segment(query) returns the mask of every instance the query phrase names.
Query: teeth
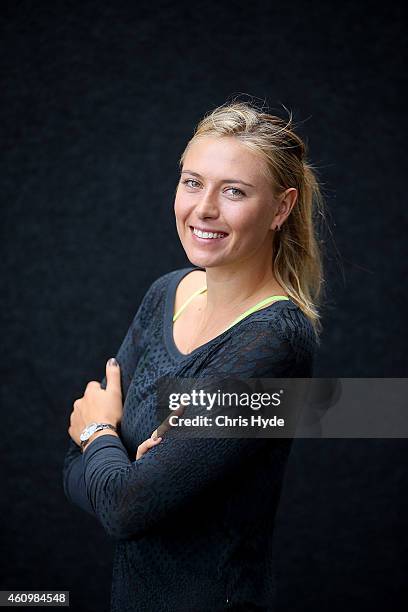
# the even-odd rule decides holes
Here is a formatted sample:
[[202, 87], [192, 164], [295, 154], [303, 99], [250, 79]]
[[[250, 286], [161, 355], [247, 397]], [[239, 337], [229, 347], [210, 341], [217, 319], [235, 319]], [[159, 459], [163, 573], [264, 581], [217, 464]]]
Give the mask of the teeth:
[[222, 233], [206, 232], [202, 232], [202, 231], [195, 228], [193, 228], [193, 233], [199, 237], [204, 238], [220, 238], [225, 236], [227, 234]]

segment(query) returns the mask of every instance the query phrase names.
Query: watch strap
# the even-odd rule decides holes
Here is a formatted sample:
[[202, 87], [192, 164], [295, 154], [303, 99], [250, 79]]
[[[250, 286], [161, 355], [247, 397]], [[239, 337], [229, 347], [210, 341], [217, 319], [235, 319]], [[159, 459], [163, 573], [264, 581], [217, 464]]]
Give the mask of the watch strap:
[[92, 434], [87, 440], [83, 441], [80, 442], [81, 446], [81, 451], [82, 453], [84, 449], [90, 440], [93, 434], [99, 431], [106, 429], [111, 429], [116, 432], [117, 432], [117, 427], [113, 426], [112, 424], [106, 423], [98, 423], [97, 426]]

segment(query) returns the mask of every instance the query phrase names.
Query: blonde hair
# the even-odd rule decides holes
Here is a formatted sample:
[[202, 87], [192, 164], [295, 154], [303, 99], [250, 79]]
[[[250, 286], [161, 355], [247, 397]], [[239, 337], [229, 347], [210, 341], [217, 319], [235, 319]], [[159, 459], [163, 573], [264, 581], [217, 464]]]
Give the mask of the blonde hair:
[[209, 112], [200, 120], [179, 161], [181, 170], [189, 147], [194, 141], [203, 136], [234, 137], [263, 159], [267, 177], [271, 182], [276, 195], [293, 186], [298, 190], [298, 198], [291, 212], [279, 232], [274, 232], [273, 269], [276, 279], [285, 289], [288, 295], [300, 308], [309, 319], [313, 326], [317, 341], [322, 330], [321, 317], [318, 309], [322, 299], [323, 275], [323, 259], [318, 237], [318, 221], [324, 219], [325, 206], [317, 175], [316, 170], [306, 158], [307, 148], [300, 136], [295, 133], [291, 113], [287, 121], [277, 116], [264, 112], [252, 103], [233, 100], [222, 105]]

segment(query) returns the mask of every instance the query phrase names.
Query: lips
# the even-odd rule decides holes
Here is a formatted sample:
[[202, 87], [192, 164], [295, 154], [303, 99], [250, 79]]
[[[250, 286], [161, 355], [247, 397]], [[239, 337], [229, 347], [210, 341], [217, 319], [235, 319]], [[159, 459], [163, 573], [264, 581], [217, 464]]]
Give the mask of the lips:
[[228, 236], [228, 233], [222, 230], [217, 229], [205, 228], [197, 226], [189, 226], [192, 232], [193, 232], [194, 229], [198, 230], [202, 232], [213, 233], [221, 233], [225, 235], [226, 236]]
[[[221, 236], [209, 238], [211, 237], [206, 238], [198, 236], [194, 231], [194, 227], [190, 225], [191, 237], [192, 235], [192, 240], [198, 244], [204, 245], [209, 245], [213, 244], [215, 245], [224, 240], [229, 236], [225, 233]], [[208, 232], [211, 230], [205, 230], [204, 231]], [[213, 230], [212, 231], [214, 233], [218, 233]]]

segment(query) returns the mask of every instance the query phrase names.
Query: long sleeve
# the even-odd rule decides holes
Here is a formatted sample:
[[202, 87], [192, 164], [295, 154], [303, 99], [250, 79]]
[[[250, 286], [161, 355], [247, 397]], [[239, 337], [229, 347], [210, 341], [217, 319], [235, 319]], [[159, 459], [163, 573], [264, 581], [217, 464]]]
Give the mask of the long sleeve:
[[[130, 461], [126, 451], [120, 439], [109, 435], [99, 437], [84, 452], [84, 478], [88, 497], [98, 519], [110, 537], [120, 539], [139, 537], [159, 521], [180, 510], [202, 491], [221, 480], [256, 453], [266, 450], [273, 442], [278, 447], [283, 441], [255, 438], [201, 438], [187, 439], [177, 437], [171, 428], [161, 442], [137, 461]], [[310, 337], [310, 327], [302, 326], [295, 335], [287, 325], [284, 329], [263, 320], [245, 324], [245, 333], [241, 334], [235, 330], [211, 351], [207, 353], [201, 362], [183, 366], [178, 373], [179, 377], [236, 376], [244, 378], [310, 376], [313, 353], [302, 348], [310, 344], [304, 336]]]
[[67, 452], [65, 456], [63, 470], [63, 487], [65, 495], [69, 501], [91, 515], [96, 516], [87, 496], [84, 479], [82, 455], [80, 448], [72, 439], [70, 439]]
[[[144, 333], [148, 324], [149, 317], [154, 311], [156, 300], [157, 287], [159, 278], [149, 287], [139, 307], [115, 356], [121, 368], [122, 397], [124, 402], [126, 397], [133, 374], [144, 347]], [[70, 438], [64, 460], [62, 472], [64, 493], [68, 500], [90, 514], [94, 515], [94, 511], [89, 501], [85, 486], [83, 456], [80, 447]], [[101, 388], [106, 389], [106, 375], [101, 381]]]

